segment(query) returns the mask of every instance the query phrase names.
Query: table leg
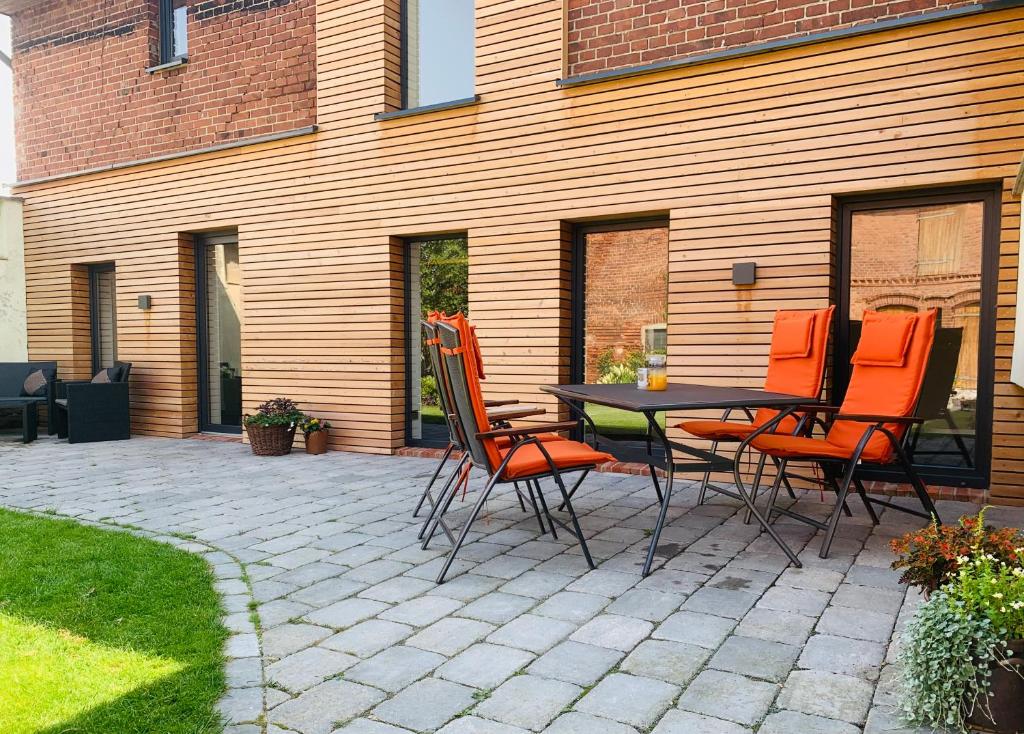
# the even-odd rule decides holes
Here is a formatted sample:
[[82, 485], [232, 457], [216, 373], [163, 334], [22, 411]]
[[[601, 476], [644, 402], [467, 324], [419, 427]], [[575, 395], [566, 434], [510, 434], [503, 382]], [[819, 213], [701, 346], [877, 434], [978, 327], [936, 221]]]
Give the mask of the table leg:
[[[664, 486], [659, 498], [661, 505], [657, 521], [652, 536], [642, 574], [645, 577], [649, 575], [654, 557], [665, 522], [672, 495], [674, 471], [674, 460], [672, 452], [672, 448], [664, 431], [657, 422], [655, 413], [644, 413], [654, 434], [661, 442], [665, 451], [665, 470], [666, 474]], [[657, 487], [657, 478], [653, 474], [657, 469], [651, 464], [652, 475]]]
[[38, 415], [36, 403], [32, 402], [24, 405], [23, 410], [23, 422], [22, 431], [24, 443], [30, 443], [35, 441], [38, 436]]

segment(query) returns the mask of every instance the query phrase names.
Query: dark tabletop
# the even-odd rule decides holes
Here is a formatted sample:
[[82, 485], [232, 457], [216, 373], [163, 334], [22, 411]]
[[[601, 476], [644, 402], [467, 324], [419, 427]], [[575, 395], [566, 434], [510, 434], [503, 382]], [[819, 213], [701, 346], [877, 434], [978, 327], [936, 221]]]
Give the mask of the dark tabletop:
[[781, 408], [815, 402], [804, 397], [744, 388], [676, 383], [669, 383], [666, 391], [639, 391], [634, 384], [603, 384], [542, 386], [540, 390], [571, 400], [579, 400], [636, 412], [655, 412], [712, 408], [743, 408], [772, 407]]

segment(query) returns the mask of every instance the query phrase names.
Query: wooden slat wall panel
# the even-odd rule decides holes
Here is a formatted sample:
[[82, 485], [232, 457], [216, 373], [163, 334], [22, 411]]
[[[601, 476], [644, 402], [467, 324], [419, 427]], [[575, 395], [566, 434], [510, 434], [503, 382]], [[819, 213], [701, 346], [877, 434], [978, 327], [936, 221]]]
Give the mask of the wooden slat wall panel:
[[[402, 236], [469, 231], [471, 305], [489, 365], [488, 394], [552, 404], [535, 386], [565, 379], [568, 371], [570, 222], [670, 212], [670, 363], [673, 378], [758, 386], [763, 378], [771, 318], [775, 308], [824, 306], [832, 293], [835, 199], [847, 194], [992, 181], [1010, 182], [1024, 149], [1024, 10], [1013, 9], [562, 91], [564, 10], [562, 0], [477, 0], [477, 106], [379, 123], [371, 115], [396, 105], [397, 50], [394, 0], [321, 0], [318, 4], [318, 133], [314, 136], [23, 188], [32, 357], [60, 359], [72, 371], [84, 364], [71, 310], [72, 265], [112, 260], [118, 265], [119, 355], [136, 363], [135, 427], [140, 433], [185, 434], [195, 427], [194, 325], [189, 314], [191, 263], [180, 233], [239, 228], [245, 299], [245, 408], [276, 394], [289, 394], [335, 423], [334, 446], [387, 453], [403, 442]], [[1006, 189], [1003, 205], [997, 344], [993, 498], [1024, 503], [1024, 392], [1008, 382], [1021, 205]], [[759, 283], [749, 290], [731, 287], [731, 263], [751, 259], [759, 263]], [[155, 307], [147, 317], [135, 308], [135, 297], [151, 292]]]

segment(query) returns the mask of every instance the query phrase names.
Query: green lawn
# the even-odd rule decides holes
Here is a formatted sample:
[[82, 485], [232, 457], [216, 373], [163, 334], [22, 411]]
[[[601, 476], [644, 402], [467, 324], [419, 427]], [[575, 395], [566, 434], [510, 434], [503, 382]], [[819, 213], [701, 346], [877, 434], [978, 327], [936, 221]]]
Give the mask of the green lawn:
[[208, 734], [223, 729], [214, 707], [224, 688], [221, 648], [227, 634], [220, 623], [220, 605], [207, 564], [198, 556], [128, 534], [79, 526], [73, 522], [0, 511], [0, 732], [7, 734]]
[[[586, 404], [585, 409], [594, 421], [600, 431], [605, 435], [642, 435], [646, 433], [648, 426], [646, 418], [641, 414], [593, 404]], [[425, 405], [421, 407], [422, 421], [430, 423], [443, 423], [443, 418], [439, 407]], [[658, 414], [658, 420], [660, 427], [665, 428], [665, 419], [664, 414]]]

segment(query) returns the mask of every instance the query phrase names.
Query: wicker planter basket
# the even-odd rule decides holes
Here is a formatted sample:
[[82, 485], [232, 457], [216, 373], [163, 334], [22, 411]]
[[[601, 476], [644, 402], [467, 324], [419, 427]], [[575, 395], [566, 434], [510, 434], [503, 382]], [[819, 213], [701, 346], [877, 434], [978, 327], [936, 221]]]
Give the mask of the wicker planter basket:
[[253, 454], [259, 456], [279, 456], [289, 454], [291, 451], [297, 426], [269, 426], [249, 425], [245, 427], [250, 440], [250, 444]]

